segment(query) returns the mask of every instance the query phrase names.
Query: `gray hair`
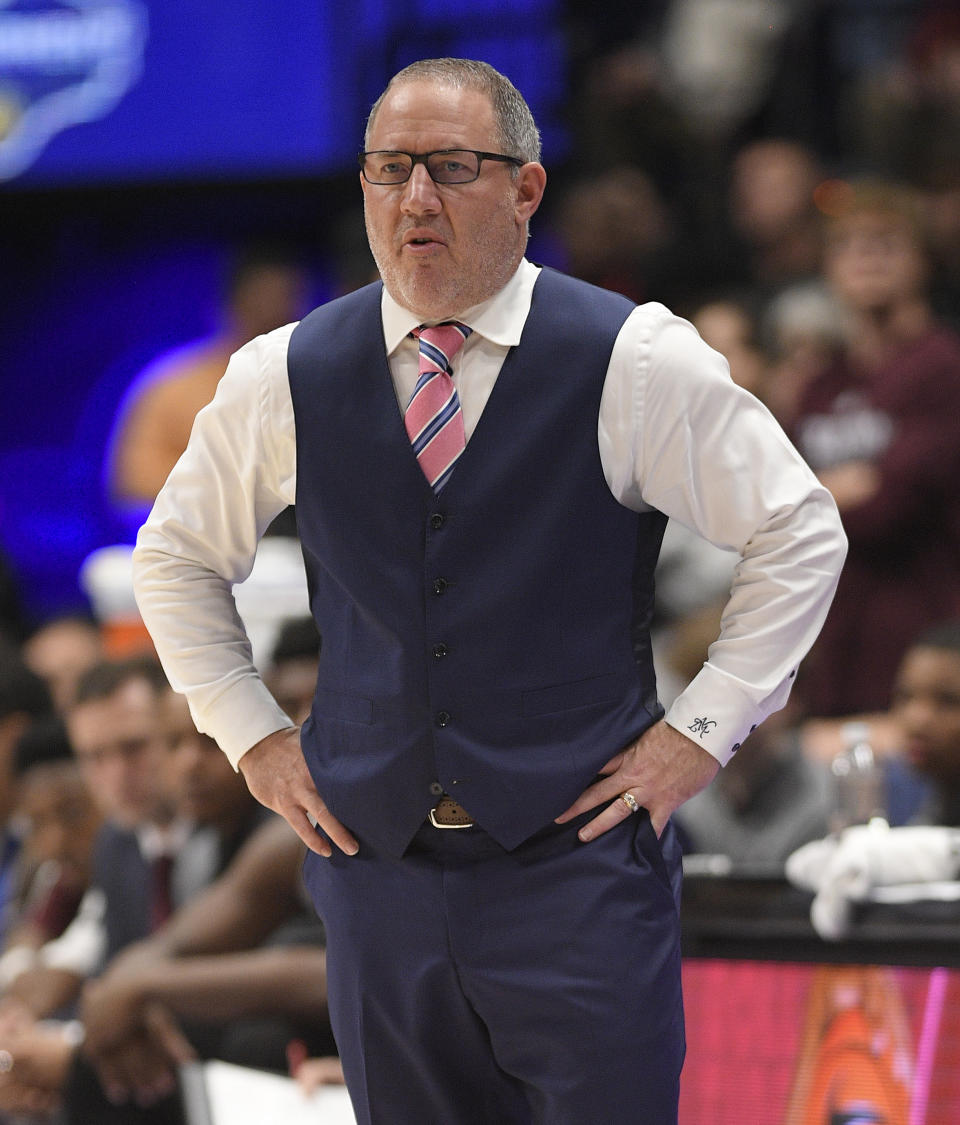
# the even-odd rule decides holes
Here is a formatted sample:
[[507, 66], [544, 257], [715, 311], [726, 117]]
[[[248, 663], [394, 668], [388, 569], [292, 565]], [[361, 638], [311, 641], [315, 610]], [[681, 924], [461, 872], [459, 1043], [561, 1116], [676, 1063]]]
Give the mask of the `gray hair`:
[[500, 148], [505, 155], [516, 156], [526, 162], [539, 161], [541, 154], [540, 134], [526, 101], [509, 79], [485, 62], [455, 58], [441, 58], [416, 61], [397, 73], [371, 108], [365, 131], [365, 147], [369, 146], [369, 138], [377, 112], [387, 94], [396, 83], [424, 80], [432, 81], [452, 87], [474, 89], [486, 95], [492, 104]]

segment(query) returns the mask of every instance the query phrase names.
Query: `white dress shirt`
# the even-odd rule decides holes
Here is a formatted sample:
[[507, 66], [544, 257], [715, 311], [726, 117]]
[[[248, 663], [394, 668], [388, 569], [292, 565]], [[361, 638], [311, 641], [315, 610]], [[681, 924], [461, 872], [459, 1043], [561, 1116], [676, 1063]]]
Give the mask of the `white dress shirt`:
[[[632, 510], [657, 509], [740, 557], [720, 632], [700, 673], [672, 704], [666, 721], [725, 763], [754, 726], [785, 703], [799, 662], [818, 634], [831, 600], [847, 546], [835, 505], [764, 406], [732, 382], [726, 360], [702, 341], [691, 325], [655, 302], [635, 308], [616, 337], [597, 418], [599, 451], [607, 483], [617, 500]], [[297, 446], [285, 355], [294, 324], [252, 340], [233, 356], [212, 403], [198, 414], [188, 448], [174, 468], [141, 532], [133, 555], [137, 602], [174, 689], [186, 693], [196, 726], [218, 742], [233, 763], [260, 739], [291, 724], [255, 670], [230, 589], [250, 573], [259, 537], [277, 513], [295, 500]], [[473, 329], [457, 358], [455, 374], [468, 442], [511, 346], [519, 343], [540, 269], [524, 260], [508, 284], [493, 297], [459, 317]], [[419, 322], [383, 289], [382, 329], [400, 411], [409, 399], [418, 376], [418, 347], [409, 333]]]

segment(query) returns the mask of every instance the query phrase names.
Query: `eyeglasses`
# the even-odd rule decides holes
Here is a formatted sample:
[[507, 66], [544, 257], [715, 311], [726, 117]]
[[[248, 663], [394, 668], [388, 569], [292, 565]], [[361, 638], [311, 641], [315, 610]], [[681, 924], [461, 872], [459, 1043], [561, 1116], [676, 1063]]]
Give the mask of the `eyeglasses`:
[[396, 185], [406, 183], [410, 177], [414, 166], [419, 163], [424, 164], [432, 180], [439, 184], [463, 184], [473, 182], [479, 177], [482, 161], [489, 160], [521, 166], [526, 162], [516, 157], [482, 151], [458, 149], [447, 149], [418, 154], [387, 150], [380, 150], [359, 153], [359, 157], [362, 173], [367, 182], [376, 185]]

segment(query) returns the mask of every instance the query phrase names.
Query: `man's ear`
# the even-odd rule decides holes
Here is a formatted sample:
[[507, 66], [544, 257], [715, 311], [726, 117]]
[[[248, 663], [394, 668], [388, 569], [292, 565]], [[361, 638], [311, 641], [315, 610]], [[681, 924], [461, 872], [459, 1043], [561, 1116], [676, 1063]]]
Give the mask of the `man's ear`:
[[516, 214], [518, 225], [525, 225], [536, 211], [540, 204], [544, 193], [546, 182], [546, 172], [542, 165], [536, 162], [529, 162], [521, 167], [518, 171], [515, 183], [517, 195]]

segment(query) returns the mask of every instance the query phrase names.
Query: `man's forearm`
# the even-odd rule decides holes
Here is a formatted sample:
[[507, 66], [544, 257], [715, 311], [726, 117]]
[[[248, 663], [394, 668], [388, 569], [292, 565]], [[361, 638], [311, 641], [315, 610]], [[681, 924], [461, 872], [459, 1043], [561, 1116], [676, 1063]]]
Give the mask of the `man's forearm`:
[[209, 957], [191, 957], [174, 960], [155, 959], [125, 973], [117, 985], [135, 993], [138, 1003], [160, 1002], [181, 1018], [205, 1022], [222, 1021], [261, 1014], [279, 1014], [291, 1016], [325, 1017], [327, 1012], [325, 951], [319, 948], [296, 946]]

